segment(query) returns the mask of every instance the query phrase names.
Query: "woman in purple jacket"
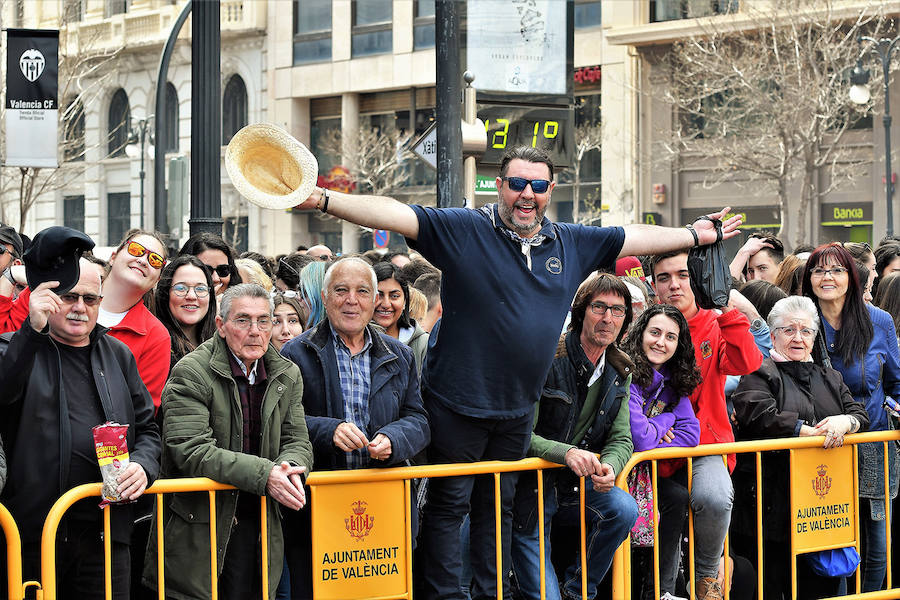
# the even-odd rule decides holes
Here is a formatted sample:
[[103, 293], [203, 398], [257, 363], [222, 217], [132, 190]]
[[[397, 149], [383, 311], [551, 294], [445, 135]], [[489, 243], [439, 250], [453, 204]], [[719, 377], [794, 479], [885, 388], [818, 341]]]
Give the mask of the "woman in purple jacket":
[[[701, 380], [687, 323], [680, 310], [668, 305], [654, 305], [644, 311], [631, 327], [622, 349], [632, 358], [634, 365], [629, 405], [632, 436], [635, 452], [657, 448], [698, 446], [700, 430], [689, 396]], [[658, 505], [660, 511], [659, 540], [660, 553], [659, 583], [662, 600], [675, 599], [674, 592], [680, 557], [680, 539], [686, 517], [689, 499], [686, 486], [667, 477], [670, 473], [665, 462], [660, 462], [657, 485]], [[642, 588], [652, 589], [650, 582], [644, 580]], [[649, 569], [632, 569], [633, 572], [653, 572]]]

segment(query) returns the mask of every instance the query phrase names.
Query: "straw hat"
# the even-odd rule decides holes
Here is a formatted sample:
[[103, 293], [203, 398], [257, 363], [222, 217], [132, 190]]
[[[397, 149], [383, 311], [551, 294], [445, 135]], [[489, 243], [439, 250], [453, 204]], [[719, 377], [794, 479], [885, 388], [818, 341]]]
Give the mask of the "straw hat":
[[226, 149], [225, 164], [228, 175], [237, 191], [250, 202], [267, 209], [286, 209], [296, 206], [308, 198], [316, 184], [318, 173], [317, 160], [307, 148], [280, 127], [265, 122], [246, 126], [235, 134]]

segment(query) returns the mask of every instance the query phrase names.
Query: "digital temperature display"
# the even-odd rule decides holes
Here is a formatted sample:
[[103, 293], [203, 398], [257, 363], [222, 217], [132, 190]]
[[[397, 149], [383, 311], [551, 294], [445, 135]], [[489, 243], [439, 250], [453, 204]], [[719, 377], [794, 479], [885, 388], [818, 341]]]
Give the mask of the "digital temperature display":
[[571, 107], [545, 107], [479, 104], [477, 117], [484, 122], [487, 133], [487, 147], [479, 162], [483, 165], [499, 165], [503, 155], [508, 149], [520, 145], [524, 145], [542, 149], [549, 153], [555, 166], [562, 167], [571, 166], [574, 147], [574, 127]]

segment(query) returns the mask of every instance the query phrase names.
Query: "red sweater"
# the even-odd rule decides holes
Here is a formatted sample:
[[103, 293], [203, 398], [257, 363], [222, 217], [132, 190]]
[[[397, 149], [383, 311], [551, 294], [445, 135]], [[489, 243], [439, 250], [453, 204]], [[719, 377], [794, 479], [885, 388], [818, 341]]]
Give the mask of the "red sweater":
[[[712, 310], [700, 309], [698, 313], [688, 321], [696, 358], [702, 377], [702, 381], [690, 398], [700, 425], [700, 444], [734, 442], [734, 436], [727, 412], [724, 393], [724, 387], [727, 375], [744, 375], [756, 371], [760, 366], [763, 358], [749, 330], [750, 323], [746, 317], [736, 309], [720, 314]], [[733, 454], [728, 457], [729, 470], [733, 470], [737, 459]]]
[[109, 334], [127, 345], [135, 357], [139, 373], [152, 398], [156, 411], [159, 409], [162, 391], [168, 376], [171, 357], [171, 338], [166, 328], [146, 307], [143, 302], [139, 302], [130, 309], [119, 324], [109, 329]]
[[25, 319], [29, 313], [30, 288], [26, 288], [15, 300], [8, 296], [0, 296], [0, 333], [16, 331], [20, 328]]

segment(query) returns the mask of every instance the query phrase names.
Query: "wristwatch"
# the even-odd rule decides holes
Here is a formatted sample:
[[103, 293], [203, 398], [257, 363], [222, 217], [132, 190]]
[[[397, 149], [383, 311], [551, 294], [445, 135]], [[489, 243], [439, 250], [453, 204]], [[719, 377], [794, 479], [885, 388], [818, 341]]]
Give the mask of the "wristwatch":
[[759, 331], [765, 326], [765, 321], [761, 317], [757, 317], [751, 322], [750, 329], [752, 331]]

